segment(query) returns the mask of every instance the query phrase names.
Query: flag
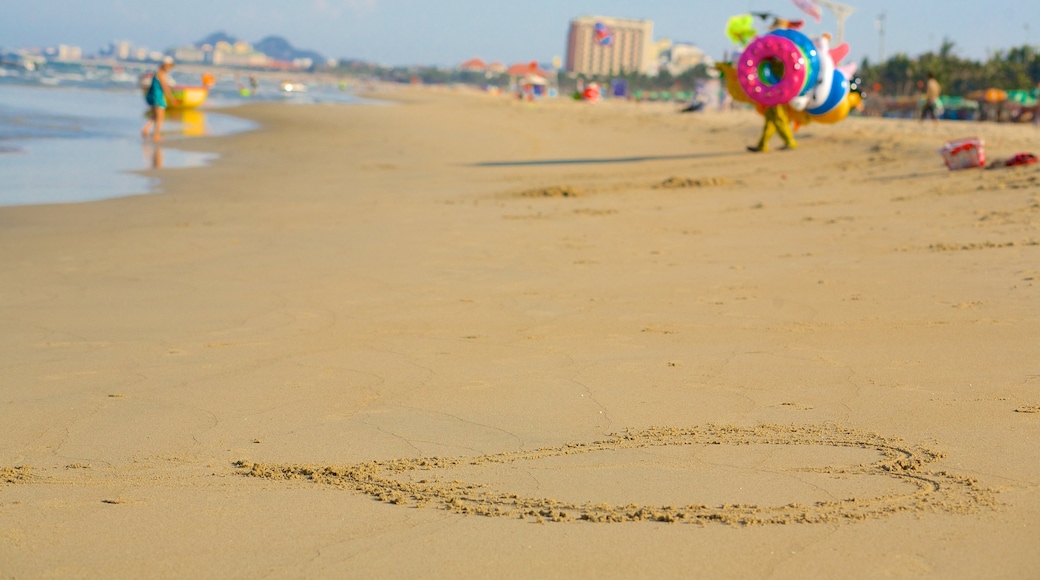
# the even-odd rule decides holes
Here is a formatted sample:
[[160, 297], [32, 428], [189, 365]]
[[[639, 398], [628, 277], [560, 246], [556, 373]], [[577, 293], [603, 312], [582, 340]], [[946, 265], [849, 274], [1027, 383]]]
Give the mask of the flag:
[[604, 23], [597, 23], [594, 28], [595, 36], [597, 43], [602, 46], [612, 46], [614, 38], [612, 31]]
[[814, 19], [819, 24], [822, 20], [822, 7], [810, 0], [792, 0], [792, 3], [800, 10]]

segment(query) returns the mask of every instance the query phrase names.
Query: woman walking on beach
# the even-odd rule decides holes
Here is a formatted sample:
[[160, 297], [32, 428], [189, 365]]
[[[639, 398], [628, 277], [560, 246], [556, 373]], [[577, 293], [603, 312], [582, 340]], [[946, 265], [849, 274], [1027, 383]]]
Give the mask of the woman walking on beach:
[[168, 72], [174, 67], [174, 61], [172, 57], [166, 56], [153, 76], [145, 99], [151, 109], [149, 119], [142, 129], [142, 137], [147, 138], [150, 131], [154, 125], [153, 141], [161, 141], [161, 131], [166, 107], [171, 104], [177, 104], [177, 101], [170, 92], [169, 85]]

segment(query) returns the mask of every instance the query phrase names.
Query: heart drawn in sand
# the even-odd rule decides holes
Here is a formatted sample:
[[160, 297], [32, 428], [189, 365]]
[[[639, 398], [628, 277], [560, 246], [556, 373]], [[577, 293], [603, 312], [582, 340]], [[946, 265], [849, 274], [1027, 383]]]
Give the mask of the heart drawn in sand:
[[[711, 425], [701, 428], [655, 428], [614, 434], [604, 440], [465, 458], [412, 458], [368, 462], [340, 467], [326, 466], [273, 465], [243, 461], [235, 463], [243, 475], [274, 480], [301, 480], [356, 491], [395, 505], [436, 508], [462, 514], [546, 521], [632, 522], [645, 521], [748, 525], [851, 522], [878, 518], [904, 512], [940, 512], [966, 514], [997, 506], [993, 492], [978, 485], [974, 479], [926, 467], [943, 457], [942, 453], [883, 436], [835, 426], [789, 426], [765, 425], [753, 428]], [[737, 504], [638, 505], [588, 501], [568, 501], [511, 492], [494, 485], [449, 480], [441, 476], [461, 471], [472, 474], [477, 470], [592, 454], [693, 446], [770, 446], [770, 450], [792, 445], [815, 450], [865, 449], [877, 458], [874, 462], [847, 466], [789, 468], [783, 471], [822, 474], [845, 481], [866, 478], [885, 482], [883, 491], [838, 499], [777, 505]], [[698, 488], [684, 490], [691, 502], [698, 502]]]

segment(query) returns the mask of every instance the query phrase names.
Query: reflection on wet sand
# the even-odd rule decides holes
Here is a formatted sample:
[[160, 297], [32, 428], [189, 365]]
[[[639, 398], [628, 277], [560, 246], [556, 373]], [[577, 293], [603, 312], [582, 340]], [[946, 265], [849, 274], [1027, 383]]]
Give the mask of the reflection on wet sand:
[[142, 153], [145, 160], [152, 169], [163, 169], [163, 155], [164, 157], [162, 146], [157, 143], [146, 143], [142, 148]]
[[[206, 112], [198, 109], [171, 109], [166, 112], [167, 126], [163, 133], [186, 137], [200, 137], [209, 135]], [[164, 165], [164, 154], [162, 146], [156, 141], [144, 144], [143, 151], [147, 163], [153, 169], [162, 169]]]
[[208, 134], [206, 122], [206, 112], [196, 109], [173, 109], [167, 111], [167, 121], [179, 124], [179, 133], [185, 136], [192, 137], [204, 136]]
[[[167, 135], [171, 134], [188, 137], [197, 137], [209, 135], [207, 124], [206, 112], [196, 109], [189, 109], [185, 110], [177, 109], [171, 109], [166, 111], [165, 116], [165, 122], [163, 134]], [[144, 113], [144, 118], [149, 119], [153, 118], [153, 114], [150, 110]]]
[[[188, 137], [199, 137], [208, 135], [206, 112], [196, 109], [171, 109], [166, 112], [167, 128], [165, 133]], [[164, 154], [162, 146], [157, 142], [149, 142], [144, 145], [142, 150], [144, 158], [151, 169], [162, 169], [164, 165]]]

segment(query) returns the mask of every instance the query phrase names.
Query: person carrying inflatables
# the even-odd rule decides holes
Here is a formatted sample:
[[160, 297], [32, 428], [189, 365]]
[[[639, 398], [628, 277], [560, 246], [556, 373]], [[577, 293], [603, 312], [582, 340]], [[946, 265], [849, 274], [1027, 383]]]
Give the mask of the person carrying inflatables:
[[166, 108], [170, 105], [176, 105], [180, 102], [171, 93], [168, 73], [174, 66], [173, 57], [165, 56], [152, 78], [146, 96], [146, 101], [150, 109], [148, 119], [141, 131], [142, 138], [147, 138], [150, 130], [154, 127], [153, 140], [157, 142], [162, 140], [161, 134]]
[[[853, 77], [855, 65], [837, 66], [848, 55], [849, 47], [844, 43], [832, 49], [829, 35], [825, 34], [815, 40], [792, 28], [779, 27], [762, 36], [747, 40], [750, 31], [738, 38], [746, 47], [735, 63], [720, 63], [716, 65], [726, 78], [726, 88], [733, 99], [750, 104], [766, 118], [759, 145], [747, 149], [753, 152], [766, 152], [772, 137], [778, 133], [784, 141], [784, 149], [797, 149], [791, 125], [800, 126], [813, 122], [832, 124], [843, 121], [862, 101], [861, 82]], [[735, 17], [730, 23], [741, 20]]]
[[783, 150], [797, 149], [797, 143], [792, 132], [790, 122], [783, 106], [772, 106], [765, 108], [764, 114], [765, 118], [765, 124], [761, 138], [757, 146], [749, 146], [747, 151], [754, 152], [767, 152], [768, 148], [769, 142], [774, 135], [779, 134], [784, 142]]

